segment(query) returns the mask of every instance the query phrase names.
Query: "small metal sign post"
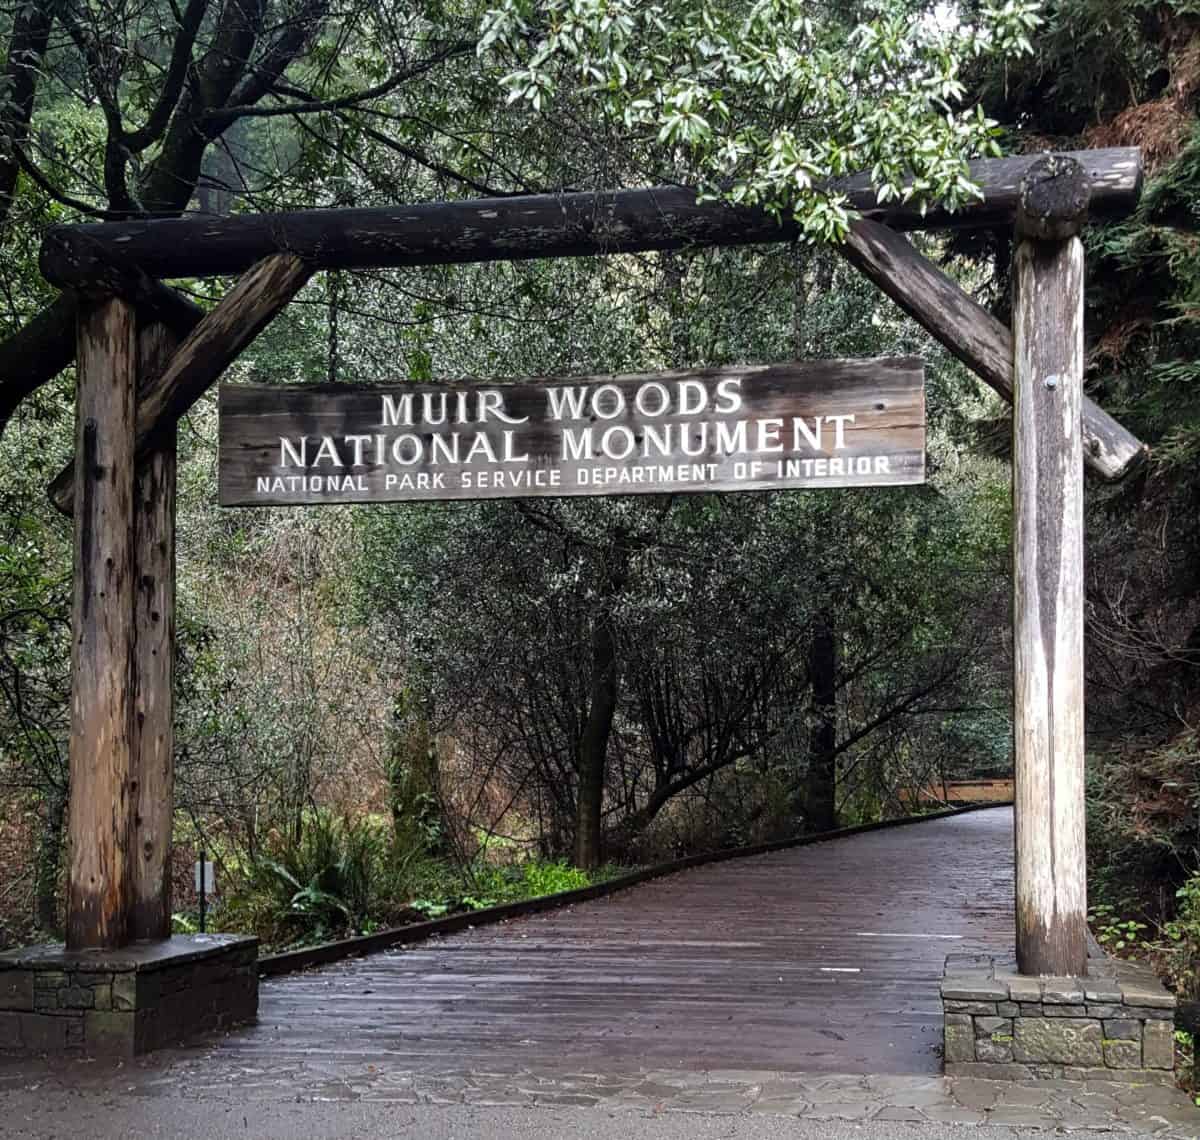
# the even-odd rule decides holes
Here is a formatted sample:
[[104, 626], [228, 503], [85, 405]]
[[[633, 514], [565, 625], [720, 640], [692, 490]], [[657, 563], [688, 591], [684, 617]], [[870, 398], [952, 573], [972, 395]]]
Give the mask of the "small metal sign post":
[[199, 858], [195, 865], [195, 888], [197, 892], [199, 904], [199, 928], [202, 933], [206, 931], [207, 907], [207, 898], [209, 894], [216, 895], [215, 864], [207, 860], [205, 850], [201, 848], [199, 854]]

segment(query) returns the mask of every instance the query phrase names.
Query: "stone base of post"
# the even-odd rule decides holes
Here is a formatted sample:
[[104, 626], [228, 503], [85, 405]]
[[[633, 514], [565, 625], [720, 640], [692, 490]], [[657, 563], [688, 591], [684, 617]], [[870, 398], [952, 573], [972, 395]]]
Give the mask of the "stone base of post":
[[944, 1066], [946, 1075], [1021, 1081], [1045, 1079], [1128, 1081], [1174, 1085], [1174, 1022], [1176, 1001], [1147, 966], [1103, 957], [1089, 959], [1088, 977], [1034, 978], [1018, 974], [1016, 963], [986, 956], [954, 955], [948, 957], [941, 989], [945, 1031]]
[[118, 950], [66, 950], [61, 943], [29, 947], [0, 953], [0, 1050], [34, 1054], [76, 1053], [101, 1058], [126, 1058], [192, 1039], [197, 1035], [255, 1021], [258, 1004], [257, 938], [218, 934], [177, 936], [159, 941], [135, 943]]

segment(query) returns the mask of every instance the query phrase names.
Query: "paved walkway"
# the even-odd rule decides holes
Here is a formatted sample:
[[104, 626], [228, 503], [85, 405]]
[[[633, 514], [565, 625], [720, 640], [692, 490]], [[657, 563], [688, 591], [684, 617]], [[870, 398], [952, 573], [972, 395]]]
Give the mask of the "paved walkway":
[[[862, 1126], [864, 1137], [946, 1135], [977, 1126], [1187, 1137], [1200, 1137], [1200, 1114], [1178, 1089], [1127, 1084], [1050, 1082], [1022, 1085], [940, 1077], [940, 973], [947, 952], [1006, 952], [1012, 936], [1011, 813], [997, 809], [701, 868], [580, 906], [263, 983], [259, 1025], [186, 1049], [165, 1051], [112, 1072], [94, 1064], [0, 1061], [0, 1135], [61, 1136], [66, 1122], [86, 1122], [88, 1135], [186, 1135], [189, 1119], [223, 1121], [210, 1135], [275, 1135], [272, 1110], [287, 1106], [285, 1135], [574, 1136], [837, 1136]], [[727, 1120], [726, 1129], [677, 1132], [664, 1123], [681, 1115]], [[329, 1115], [330, 1104], [356, 1111]]]
[[136, 1066], [115, 1072], [81, 1066], [66, 1070], [8, 1073], [0, 1064], [0, 1137], [26, 1140], [74, 1137], [102, 1140], [229, 1137], [290, 1140], [379, 1140], [384, 1137], [446, 1138], [643, 1140], [717, 1138], [721, 1140], [836, 1140], [931, 1140], [942, 1137], [986, 1140], [1067, 1132], [1076, 1140], [1113, 1135], [1154, 1136], [1161, 1140], [1193, 1140], [1200, 1135], [1200, 1114], [1180, 1091], [1166, 1087], [1043, 1082], [1029, 1085], [922, 1077], [803, 1076], [774, 1073], [653, 1073], [613, 1078], [612, 1074], [467, 1074], [432, 1077], [393, 1070], [357, 1073], [309, 1061], [302, 1069], [268, 1070], [227, 1064], [227, 1055]]
[[777, 1070], [812, 1073], [939, 1074], [942, 1017], [938, 985], [947, 952], [1011, 952], [1013, 917], [1011, 812], [999, 808], [699, 868], [581, 905], [263, 984], [259, 1025], [227, 1042], [246, 1064], [274, 1064], [310, 1057], [438, 1071], [510, 1066], [626, 1072], [660, 1068]]

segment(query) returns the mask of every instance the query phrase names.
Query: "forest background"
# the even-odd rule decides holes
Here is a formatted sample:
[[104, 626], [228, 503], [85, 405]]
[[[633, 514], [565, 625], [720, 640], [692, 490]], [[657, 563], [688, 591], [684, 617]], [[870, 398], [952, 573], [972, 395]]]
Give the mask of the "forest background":
[[[0, 947], [61, 929], [67, 772], [71, 533], [44, 491], [73, 450], [73, 374], [31, 391], [21, 362], [71, 334], [71, 306], [39, 278], [35, 254], [47, 225], [75, 220], [345, 206], [688, 181], [798, 216], [809, 239], [789, 245], [382, 272], [323, 272], [236, 364], [230, 379], [287, 383], [520, 378], [831, 356], [918, 355], [927, 361], [930, 480], [920, 489], [283, 510], [215, 507], [216, 401], [205, 398], [180, 424], [177, 925], [192, 928], [191, 863], [202, 847], [218, 862], [219, 924], [285, 946], [580, 884], [624, 866], [906, 813], [912, 789], [1011, 770], [1009, 410], [827, 249], [847, 220], [819, 177], [873, 165], [883, 194], [915, 163], [931, 195], [963, 199], [962, 162], [975, 153], [1140, 145], [1149, 177], [1135, 216], [1088, 230], [1088, 393], [1152, 445], [1152, 462], [1117, 487], [1088, 482], [1089, 849], [1094, 926], [1110, 946], [1148, 951], [1186, 989], [1200, 942], [1200, 479], [1200, 255], [1200, 6], [1193, 0], [1059, 0], [1045, 4], [795, 3], [364, 3], [359, 0], [1, 0], [0, 10], [0, 550]], [[1001, 317], [1008, 317], [1008, 231], [923, 238], [922, 247]], [[178, 285], [206, 305], [229, 284], [184, 282]]]

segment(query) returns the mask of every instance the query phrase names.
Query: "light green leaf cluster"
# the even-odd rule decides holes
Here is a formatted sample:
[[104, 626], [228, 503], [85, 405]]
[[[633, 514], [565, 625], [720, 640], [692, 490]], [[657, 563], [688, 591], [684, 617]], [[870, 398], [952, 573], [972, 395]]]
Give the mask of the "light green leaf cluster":
[[654, 0], [501, 0], [485, 12], [479, 42], [479, 54], [501, 70], [509, 101], [541, 112], [555, 97], [580, 88], [629, 134], [655, 142], [679, 176], [694, 180], [706, 194], [794, 216], [811, 239], [835, 240], [843, 236], [852, 214], [833, 182], [857, 170], [869, 171], [881, 203], [898, 199], [959, 206], [977, 194], [966, 165], [969, 158], [996, 152], [996, 124], [977, 107], [964, 107], [963, 67], [983, 57], [1004, 58], [1029, 53], [1039, 5], [1033, 0], [988, 0], [971, 20], [937, 19], [900, 0], [880, 4], [876, 15], [852, 27], [821, 15], [805, 0]]

